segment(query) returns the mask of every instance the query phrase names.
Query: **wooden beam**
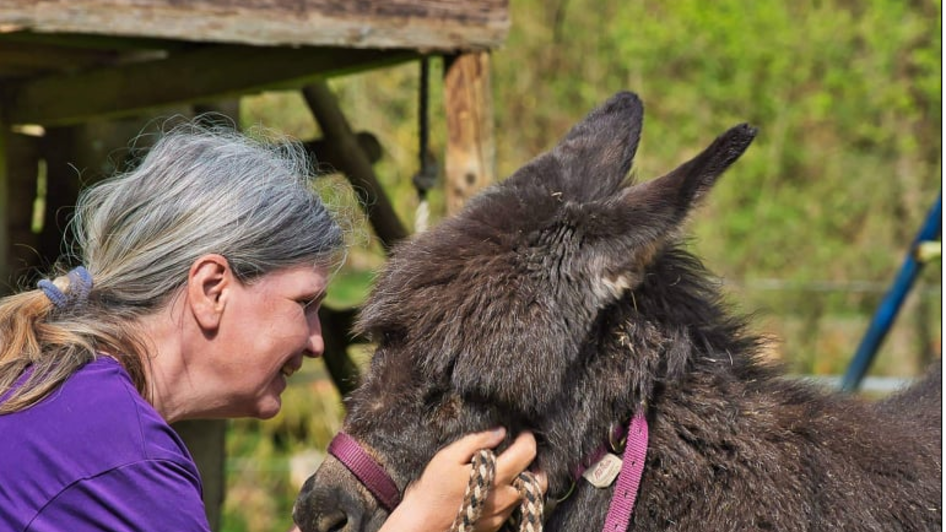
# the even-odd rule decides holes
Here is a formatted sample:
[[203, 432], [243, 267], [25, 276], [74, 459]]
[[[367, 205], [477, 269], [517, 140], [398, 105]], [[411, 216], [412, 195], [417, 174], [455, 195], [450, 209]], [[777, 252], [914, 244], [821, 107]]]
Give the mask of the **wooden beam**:
[[385, 250], [390, 250], [396, 242], [406, 238], [408, 234], [376, 177], [367, 156], [359, 147], [358, 142], [341, 110], [333, 93], [325, 82], [321, 81], [303, 88], [303, 96], [324, 135], [328, 150], [333, 152], [338, 161], [337, 169], [344, 173], [353, 186], [367, 212], [369, 220]]
[[86, 50], [31, 43], [11, 42], [0, 40], [0, 66], [27, 69], [34, 71], [76, 70], [85, 67], [113, 64], [118, 60], [121, 54], [114, 52], [98, 50]]
[[239, 43], [260, 45], [335, 46], [350, 48], [404, 48], [452, 52], [493, 48], [503, 43], [510, 26], [508, 0], [361, 0], [354, 2], [331, 0], [187, 0], [4, 0], [0, 5], [0, 31], [33, 31], [39, 33], [72, 33]]
[[[317, 162], [320, 168], [327, 167], [334, 169], [341, 169], [345, 163], [337, 152], [333, 151], [331, 141], [323, 138], [313, 140], [304, 142], [304, 144], [312, 159]], [[367, 159], [369, 163], [373, 164], [380, 160], [383, 152], [380, 143], [374, 135], [368, 132], [360, 132], [355, 134], [355, 139], [359, 147]]]
[[[167, 51], [184, 50], [194, 46], [193, 42], [174, 40], [120, 36], [68, 33], [40, 33], [19, 30], [13, 31], [0, 25], [0, 42], [11, 43], [20, 43], [44, 46], [52, 46], [62, 49], [79, 49], [87, 51], [94, 50], [108, 52], [123, 52], [141, 50], [163, 50]], [[1, 13], [4, 7], [0, 7]]]
[[9, 124], [67, 125], [84, 122], [92, 118], [108, 118], [143, 112], [173, 104], [195, 103], [231, 97], [272, 88], [298, 87], [306, 82], [360, 70], [388, 65], [416, 58], [416, 53], [408, 51], [347, 50], [323, 48], [288, 49], [235, 46], [213, 46], [173, 55], [166, 59], [96, 69], [73, 75], [60, 74], [13, 84], [4, 89], [0, 102]]
[[494, 125], [488, 52], [477, 52], [449, 58], [445, 62], [444, 96], [447, 130], [447, 141], [445, 163], [445, 202], [448, 215], [456, 213], [469, 198], [496, 180]]

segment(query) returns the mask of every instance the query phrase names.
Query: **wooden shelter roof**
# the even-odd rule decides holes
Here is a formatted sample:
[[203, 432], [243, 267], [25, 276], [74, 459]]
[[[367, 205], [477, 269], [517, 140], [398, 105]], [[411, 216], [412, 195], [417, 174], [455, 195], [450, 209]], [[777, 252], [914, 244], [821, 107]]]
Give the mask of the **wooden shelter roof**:
[[93, 117], [107, 117], [170, 104], [202, 102], [271, 88], [296, 87], [314, 80], [413, 59], [423, 54], [476, 51], [494, 48], [503, 42], [509, 29], [508, 0], [6, 0], [0, 4], [0, 102], [4, 123], [56, 125], [78, 123]]

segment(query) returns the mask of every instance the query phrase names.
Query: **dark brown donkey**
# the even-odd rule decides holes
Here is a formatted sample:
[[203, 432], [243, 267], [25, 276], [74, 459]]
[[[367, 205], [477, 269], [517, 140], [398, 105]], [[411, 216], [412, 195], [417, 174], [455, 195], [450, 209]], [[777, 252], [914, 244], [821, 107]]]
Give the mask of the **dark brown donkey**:
[[[680, 243], [680, 227], [690, 210], [752, 142], [757, 130], [741, 124], [720, 135], [704, 152], [663, 177], [636, 185], [627, 179], [641, 132], [643, 108], [635, 94], [619, 93], [583, 120], [554, 148], [471, 201], [462, 213], [396, 250], [363, 313], [359, 327], [378, 343], [365, 383], [349, 398], [344, 430], [384, 467], [401, 493], [440, 447], [466, 433], [503, 425], [512, 433], [529, 428], [538, 436], [539, 450], [534, 466], [548, 473], [550, 500], [570, 494], [548, 514], [547, 530], [601, 531], [614, 487], [596, 488], [580, 477], [573, 487], [573, 471], [607, 442], [613, 429], [639, 414], [647, 418], [650, 436], [639, 491], [629, 530], [749, 531], [921, 531], [941, 529], [941, 380], [938, 367], [919, 385], [879, 404], [828, 392], [784, 377], [760, 356], [765, 346], [724, 304], [707, 270]], [[304, 531], [377, 531], [387, 514], [341, 462], [329, 457], [303, 488], [294, 515]]]

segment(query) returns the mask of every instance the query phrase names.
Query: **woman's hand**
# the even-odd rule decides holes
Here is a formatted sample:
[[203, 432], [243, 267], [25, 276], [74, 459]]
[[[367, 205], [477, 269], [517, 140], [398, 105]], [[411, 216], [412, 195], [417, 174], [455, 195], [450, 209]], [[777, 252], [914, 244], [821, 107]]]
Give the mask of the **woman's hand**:
[[[499, 429], [467, 435], [439, 451], [428, 464], [419, 480], [408, 487], [403, 501], [391, 515], [382, 528], [380, 532], [446, 532], [452, 524], [460, 508], [471, 473], [471, 459], [478, 450], [495, 447], [504, 439], [505, 429]], [[510, 447], [497, 457], [496, 475], [484, 506], [483, 511], [475, 526], [475, 532], [496, 532], [509, 517], [521, 500], [519, 493], [512, 485], [512, 481], [531, 463], [536, 453], [536, 440], [530, 432], [522, 432]], [[538, 477], [544, 491], [547, 487], [545, 476], [539, 472]]]

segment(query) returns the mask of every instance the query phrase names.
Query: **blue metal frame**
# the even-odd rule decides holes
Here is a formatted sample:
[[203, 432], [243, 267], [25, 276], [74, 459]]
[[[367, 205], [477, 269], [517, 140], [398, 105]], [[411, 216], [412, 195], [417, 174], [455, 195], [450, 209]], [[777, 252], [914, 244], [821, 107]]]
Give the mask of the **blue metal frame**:
[[930, 210], [920, 231], [911, 245], [906, 258], [896, 278], [875, 313], [868, 329], [857, 350], [841, 383], [841, 388], [846, 391], [857, 391], [871, 364], [878, 349], [892, 326], [901, 306], [923, 265], [916, 257], [916, 251], [920, 243], [940, 238], [942, 227], [942, 190]]

